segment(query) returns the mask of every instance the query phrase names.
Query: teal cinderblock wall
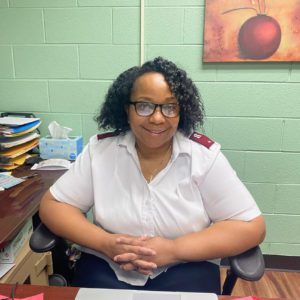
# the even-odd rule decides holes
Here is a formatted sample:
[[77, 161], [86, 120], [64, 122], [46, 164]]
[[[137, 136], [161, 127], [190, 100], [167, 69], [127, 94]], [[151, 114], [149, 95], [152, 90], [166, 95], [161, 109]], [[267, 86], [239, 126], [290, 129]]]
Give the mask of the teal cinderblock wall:
[[[266, 218], [268, 234], [262, 248], [264, 253], [286, 255], [300, 255], [300, 146], [300, 63], [202, 63], [204, 0], [145, 0], [145, 60], [161, 55], [174, 61], [180, 66], [186, 69], [199, 88], [205, 103], [207, 115], [205, 129], [206, 134], [221, 143], [225, 154], [256, 199]], [[42, 134], [46, 135], [49, 122], [55, 120], [65, 126], [72, 127], [74, 135], [83, 135], [86, 143], [97, 130], [93, 118], [113, 78], [126, 68], [140, 63], [140, 0], [0, 0], [0, 111], [32, 111], [43, 119]]]

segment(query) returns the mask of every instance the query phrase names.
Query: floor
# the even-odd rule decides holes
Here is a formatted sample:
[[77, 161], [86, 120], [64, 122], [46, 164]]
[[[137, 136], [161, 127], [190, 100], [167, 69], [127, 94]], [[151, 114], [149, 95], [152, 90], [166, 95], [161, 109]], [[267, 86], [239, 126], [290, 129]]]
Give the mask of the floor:
[[[234, 288], [232, 295], [235, 296], [252, 296], [272, 298], [285, 298], [291, 300], [296, 300], [300, 299], [300, 272], [292, 272], [286, 271], [286, 272], [274, 270], [266, 270], [264, 275], [259, 281], [255, 282], [250, 282], [239, 279], [238, 280]], [[222, 267], [221, 272], [221, 277], [223, 282], [226, 275], [226, 269]]]

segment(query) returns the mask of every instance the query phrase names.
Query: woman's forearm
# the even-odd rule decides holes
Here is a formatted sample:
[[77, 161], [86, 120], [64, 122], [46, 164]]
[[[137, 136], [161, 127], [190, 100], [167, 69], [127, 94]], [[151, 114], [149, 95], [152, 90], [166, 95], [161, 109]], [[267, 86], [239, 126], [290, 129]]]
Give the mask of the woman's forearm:
[[231, 220], [221, 221], [214, 224], [208, 228], [199, 232], [189, 234], [175, 239], [174, 255], [177, 261], [197, 261], [232, 256], [243, 252], [261, 243], [265, 236], [265, 225], [263, 217], [261, 216], [247, 222], [243, 221]]
[[48, 191], [42, 199], [39, 210], [40, 217], [43, 223], [54, 233], [66, 239], [97, 251], [103, 252], [105, 246], [105, 242], [109, 234], [102, 229], [91, 223], [79, 209], [68, 204], [62, 203], [56, 200], [49, 191]]

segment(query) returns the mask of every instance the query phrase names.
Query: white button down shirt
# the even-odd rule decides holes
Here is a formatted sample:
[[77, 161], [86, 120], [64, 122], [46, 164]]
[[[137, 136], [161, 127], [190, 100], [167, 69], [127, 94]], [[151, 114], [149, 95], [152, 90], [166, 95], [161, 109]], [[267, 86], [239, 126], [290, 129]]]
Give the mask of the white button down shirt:
[[[172, 157], [168, 165], [148, 184], [142, 174], [135, 147], [135, 138], [130, 131], [123, 135], [109, 137], [98, 140], [96, 136], [92, 137], [88, 144], [72, 166], [50, 189], [53, 196], [59, 201], [73, 205], [86, 212], [93, 207], [94, 223], [108, 232], [135, 235], [160, 236], [171, 239], [193, 232], [199, 231], [207, 227], [213, 222], [226, 219], [251, 220], [261, 214], [254, 200], [220, 151], [220, 145], [216, 143], [208, 148], [185, 137], [178, 131], [174, 137]], [[149, 277], [133, 271], [122, 271], [119, 266], [101, 253], [86, 248], [82, 250], [96, 255], [106, 260], [114, 271], [118, 279], [134, 285], [144, 285]], [[154, 271], [153, 278], [168, 268], [164, 267]]]

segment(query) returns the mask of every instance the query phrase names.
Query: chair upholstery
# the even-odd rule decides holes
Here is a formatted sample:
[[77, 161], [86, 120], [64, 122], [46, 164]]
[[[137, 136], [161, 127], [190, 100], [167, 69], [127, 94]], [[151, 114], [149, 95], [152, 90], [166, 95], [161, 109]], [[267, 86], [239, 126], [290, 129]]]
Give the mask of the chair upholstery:
[[[49, 280], [49, 285], [66, 285], [66, 282], [71, 283], [72, 279], [72, 273], [68, 266], [68, 258], [66, 254], [66, 251], [68, 247], [66, 241], [52, 233], [44, 224], [40, 223], [31, 236], [30, 241], [30, 246], [33, 251], [38, 253], [51, 251], [53, 256], [53, 262], [54, 274]], [[222, 290], [222, 295], [230, 295], [238, 278], [250, 281], [254, 281], [258, 280], [263, 276], [265, 267], [262, 253], [258, 245], [257, 246], [239, 255], [228, 258], [229, 266], [227, 272], [227, 276], [224, 282]], [[62, 277], [67, 279], [65, 281], [60, 278]]]

